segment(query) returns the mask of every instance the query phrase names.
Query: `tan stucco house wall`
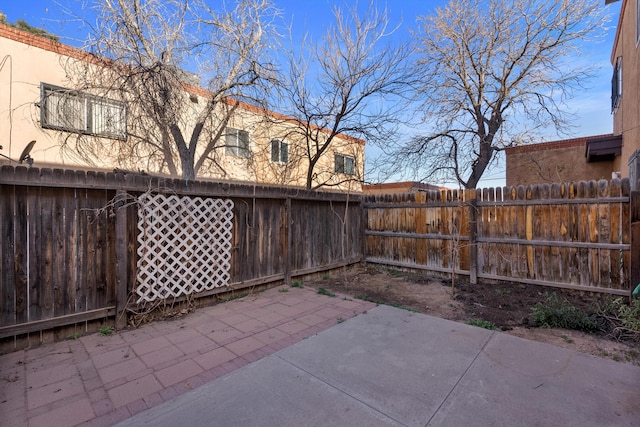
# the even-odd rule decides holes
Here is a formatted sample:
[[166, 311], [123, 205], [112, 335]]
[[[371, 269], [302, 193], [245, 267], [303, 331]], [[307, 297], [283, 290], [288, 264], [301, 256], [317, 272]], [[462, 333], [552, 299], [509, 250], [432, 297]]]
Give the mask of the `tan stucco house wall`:
[[587, 140], [600, 138], [606, 135], [602, 135], [597, 137], [579, 138], [506, 148], [506, 186], [561, 182], [568, 182], [588, 180], [611, 179], [614, 170], [613, 160], [589, 162], [586, 153]]
[[[72, 77], [66, 74], [74, 67], [68, 67], [69, 61], [85, 61], [88, 57], [87, 53], [79, 49], [9, 27], [0, 24], [0, 146], [0, 163], [10, 162], [7, 158], [16, 160], [29, 141], [36, 140], [31, 156], [36, 166], [43, 167], [95, 168], [110, 169], [119, 168], [132, 169], [131, 165], [115, 162], [107, 156], [96, 156], [90, 163], [67, 150], [61, 150], [62, 141], [70, 136], [70, 132], [44, 128], [41, 119], [41, 84], [45, 84], [73, 89]], [[224, 173], [205, 171], [197, 177], [298, 186], [304, 186], [308, 163], [301, 154], [303, 149], [301, 142], [294, 137], [279, 138], [283, 135], [292, 135], [291, 128], [295, 123], [293, 119], [280, 114], [241, 103], [227, 126], [249, 132], [251, 160], [222, 154], [219, 162]], [[323, 154], [315, 168], [316, 182], [327, 182], [334, 185], [333, 189], [360, 191], [364, 173], [364, 141], [345, 135], [339, 135], [327, 152]], [[272, 161], [271, 143], [273, 139], [280, 139], [288, 145], [289, 159], [303, 159], [286, 163]], [[198, 113], [198, 105], [203, 106], [205, 102], [192, 102], [194, 96], [201, 99], [208, 97], [208, 91], [198, 87], [185, 87], [185, 102], [189, 102], [194, 116]], [[336, 172], [338, 158], [344, 163], [348, 157], [351, 173]], [[109, 147], [109, 139], [105, 138], [100, 140], [104, 146]], [[151, 173], [163, 172], [146, 169]], [[265, 114], [271, 120], [264, 120]]]
[[[613, 134], [622, 136], [622, 149], [621, 156], [616, 160], [615, 169], [621, 171], [622, 177], [629, 177], [628, 162], [635, 151], [640, 149], [640, 53], [639, 49], [640, 33], [639, 23], [640, 17], [638, 0], [622, 0], [614, 44], [612, 48], [611, 63], [613, 68], [612, 93]], [[616, 76], [616, 72], [619, 67], [620, 73]], [[613, 3], [609, 0], [605, 3]], [[617, 88], [614, 81], [618, 83]]]

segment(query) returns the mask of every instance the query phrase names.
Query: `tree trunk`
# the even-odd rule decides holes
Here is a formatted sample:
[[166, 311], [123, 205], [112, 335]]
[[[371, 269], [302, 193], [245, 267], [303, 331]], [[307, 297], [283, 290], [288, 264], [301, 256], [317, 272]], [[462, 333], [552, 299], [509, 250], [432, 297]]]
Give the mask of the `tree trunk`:
[[493, 156], [495, 150], [492, 145], [492, 141], [483, 140], [480, 144], [480, 152], [477, 160], [473, 163], [472, 168], [471, 174], [465, 185], [465, 189], [475, 189], [484, 172], [489, 164]]
[[313, 172], [318, 159], [317, 155], [315, 158], [310, 159], [309, 165], [307, 173], [306, 184], [305, 186], [307, 190], [308, 190], [312, 189], [313, 179]]
[[181, 131], [177, 124], [170, 124], [170, 130], [180, 158], [182, 173], [182, 179], [189, 181], [195, 180], [195, 143], [190, 147], [187, 146]]
[[191, 181], [195, 180], [196, 174], [195, 176], [194, 160], [193, 155], [190, 155], [190, 153], [180, 153], [181, 159], [182, 175], [182, 179], [187, 181]]

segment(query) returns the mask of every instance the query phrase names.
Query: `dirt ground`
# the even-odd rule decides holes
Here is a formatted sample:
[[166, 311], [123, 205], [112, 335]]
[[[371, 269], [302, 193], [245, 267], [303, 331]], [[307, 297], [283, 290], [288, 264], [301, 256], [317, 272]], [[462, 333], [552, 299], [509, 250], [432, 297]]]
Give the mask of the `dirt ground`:
[[306, 280], [303, 285], [372, 301], [464, 323], [475, 321], [491, 322], [498, 330], [520, 337], [556, 345], [596, 356], [640, 366], [640, 342], [619, 342], [605, 334], [588, 333], [565, 329], [536, 327], [532, 317], [532, 308], [539, 302], [544, 302], [549, 293], [556, 293], [559, 297], [567, 299], [571, 304], [588, 312], [598, 301], [600, 297], [584, 293], [528, 285], [504, 283], [500, 284], [481, 283], [472, 286], [465, 279], [457, 278], [453, 290], [451, 278], [445, 279], [424, 273], [406, 272], [398, 269], [371, 265], [338, 270], [314, 280]]

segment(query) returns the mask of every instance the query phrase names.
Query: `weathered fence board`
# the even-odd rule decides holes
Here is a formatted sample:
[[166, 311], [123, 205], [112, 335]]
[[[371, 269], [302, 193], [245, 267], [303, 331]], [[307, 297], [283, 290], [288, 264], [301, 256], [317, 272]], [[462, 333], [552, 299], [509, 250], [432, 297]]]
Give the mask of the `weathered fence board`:
[[64, 235], [68, 237], [64, 241], [64, 249], [67, 268], [65, 271], [67, 284], [65, 292], [61, 292], [64, 302], [64, 306], [63, 311], [65, 315], [75, 313], [76, 307], [75, 301], [76, 297], [77, 275], [78, 267], [77, 263], [78, 255], [77, 245], [78, 231], [75, 197], [75, 189], [68, 188], [64, 190], [63, 204], [64, 216], [63, 221]]
[[627, 295], [633, 281], [640, 281], [638, 262], [640, 209], [629, 201], [640, 201], [640, 197], [631, 197], [628, 181], [564, 183], [541, 186], [369, 196], [211, 182], [191, 182], [132, 174], [54, 170], [3, 166], [0, 172], [0, 337], [96, 318], [117, 312], [122, 327], [124, 309], [135, 285], [137, 240], [137, 196], [150, 190], [180, 195], [231, 199], [234, 203], [233, 243], [231, 250], [231, 287], [236, 289], [317, 272], [366, 259], [373, 262], [467, 275], [474, 279], [493, 279]]
[[15, 275], [14, 258], [12, 255], [12, 250], [14, 246], [14, 226], [13, 222], [14, 200], [13, 188], [0, 188], [0, 236], [2, 240], [2, 244], [0, 248], [0, 265], [2, 266], [0, 290], [0, 307], [2, 310], [0, 317], [3, 323], [8, 322], [13, 322], [15, 317], [13, 310], [15, 288], [12, 283], [15, 281]]
[[34, 241], [35, 246], [39, 252], [38, 261], [40, 267], [38, 285], [39, 292], [38, 293], [37, 303], [40, 308], [40, 314], [41, 318], [51, 318], [55, 316], [54, 311], [53, 291], [55, 285], [53, 273], [54, 265], [53, 236], [52, 230], [53, 226], [53, 212], [55, 192], [59, 189], [49, 188], [41, 188], [39, 213], [32, 219], [40, 222], [40, 233], [36, 234]]
[[426, 266], [437, 271], [445, 271], [453, 267], [457, 271], [463, 268], [469, 269], [469, 246], [465, 243], [469, 237], [457, 231], [467, 232], [468, 210], [462, 203], [463, 193], [453, 192], [448, 193], [428, 192], [421, 193], [369, 196], [365, 205], [367, 221], [365, 234], [366, 250], [369, 260], [376, 262], [387, 260], [397, 265], [408, 265]]
[[[16, 203], [15, 208], [14, 225], [15, 223], [14, 260], [15, 264], [14, 268], [15, 292], [15, 323], [27, 321], [28, 316], [27, 312], [28, 308], [28, 295], [27, 278], [28, 256], [27, 223], [26, 219], [28, 214], [27, 202], [28, 198], [28, 192], [26, 187], [20, 186], [15, 188], [14, 198]], [[17, 218], [22, 218], [25, 220], [16, 221]]]
[[[37, 237], [42, 233], [41, 222], [36, 220], [40, 214], [40, 195], [41, 189], [38, 187], [28, 187], [28, 199], [27, 206], [28, 212], [27, 216], [28, 222], [28, 245], [27, 258], [29, 259], [27, 275], [29, 279], [19, 283], [25, 287], [28, 300], [26, 305], [27, 313], [26, 317], [24, 321], [29, 321], [30, 318], [41, 319], [41, 312], [38, 299], [39, 291], [40, 287], [39, 266], [40, 261], [39, 256], [40, 252], [36, 242]], [[21, 220], [18, 217], [16, 221]]]
[[[630, 193], [628, 180], [597, 181], [507, 188], [484, 189], [463, 193], [452, 190], [427, 193], [423, 196], [367, 196], [363, 203], [369, 219], [366, 234], [366, 261], [444, 272], [457, 272], [479, 278], [511, 281], [627, 295], [630, 287], [631, 250], [628, 235], [630, 229], [629, 208]], [[418, 242], [425, 255], [406, 252], [403, 248], [416, 247]], [[421, 222], [410, 226], [403, 221], [426, 222], [426, 228]], [[417, 210], [426, 212], [424, 216], [410, 215]]]
[[[360, 261], [364, 247], [361, 196], [342, 193], [314, 192], [298, 189], [211, 182], [193, 182], [131, 174], [2, 166], [0, 174], [0, 338], [88, 320], [117, 313], [119, 327], [126, 325], [125, 311], [135, 285], [138, 242], [136, 198], [147, 191], [188, 196], [231, 199], [235, 204], [230, 276], [232, 289], [289, 279], [293, 276], [308, 274]], [[207, 296], [213, 291], [200, 293]]]

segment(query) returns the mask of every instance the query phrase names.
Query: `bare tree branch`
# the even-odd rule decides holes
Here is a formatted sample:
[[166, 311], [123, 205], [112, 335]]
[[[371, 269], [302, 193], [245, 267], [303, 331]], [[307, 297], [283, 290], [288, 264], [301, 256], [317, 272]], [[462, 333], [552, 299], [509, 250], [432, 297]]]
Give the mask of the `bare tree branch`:
[[[303, 149], [299, 151], [298, 163], [306, 167], [306, 188], [341, 185], [345, 180], [363, 179], [362, 176], [347, 176], [335, 170], [333, 164], [325, 165], [319, 160], [333, 151], [342, 150], [336, 140], [348, 135], [374, 144], [389, 140], [399, 122], [399, 104], [397, 100], [405, 95], [413, 78], [408, 61], [412, 53], [411, 49], [405, 44], [393, 46], [388, 38], [396, 29], [389, 26], [388, 12], [376, 10], [372, 1], [363, 16], [359, 16], [357, 4], [345, 12], [337, 7], [334, 11], [335, 22], [318, 44], [312, 45], [305, 38], [300, 49], [290, 51], [283, 89], [283, 107], [296, 121], [295, 139], [303, 142]], [[342, 153], [353, 157], [358, 162], [363, 162], [362, 152]], [[355, 166], [358, 172], [363, 171], [363, 165], [359, 164]]]
[[466, 188], [475, 188], [487, 168], [495, 158], [496, 153], [511, 145], [520, 144], [532, 139], [536, 129], [553, 126], [558, 133], [567, 132], [571, 116], [564, 103], [595, 69], [578, 61], [569, 62], [570, 55], [579, 55], [579, 45], [601, 35], [606, 21], [601, 3], [594, 0], [451, 0], [445, 7], [437, 9], [436, 14], [419, 18], [420, 28], [415, 35], [421, 55], [415, 70], [423, 76], [419, 93], [423, 100], [426, 121], [433, 129], [433, 133], [425, 138], [416, 138], [397, 148], [394, 155], [425, 170], [428, 178], [453, 179]]
[[224, 174], [220, 157], [225, 145], [225, 130], [241, 102], [264, 107], [275, 80], [275, 68], [268, 53], [277, 35], [275, 23], [279, 13], [269, 0], [236, 0], [232, 10], [214, 10], [201, 0], [98, 0], [96, 8], [99, 15], [93, 34], [85, 48], [97, 56], [111, 60], [106, 66], [98, 66], [94, 63], [68, 61], [68, 74], [76, 78], [74, 88], [123, 101], [127, 111], [127, 136], [104, 144], [104, 140], [83, 135], [74, 139], [73, 149], [87, 159], [109, 157], [119, 166], [135, 168], [144, 163], [150, 171], [170, 173], [191, 180], [203, 172]]

